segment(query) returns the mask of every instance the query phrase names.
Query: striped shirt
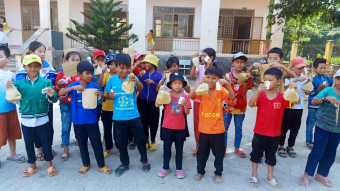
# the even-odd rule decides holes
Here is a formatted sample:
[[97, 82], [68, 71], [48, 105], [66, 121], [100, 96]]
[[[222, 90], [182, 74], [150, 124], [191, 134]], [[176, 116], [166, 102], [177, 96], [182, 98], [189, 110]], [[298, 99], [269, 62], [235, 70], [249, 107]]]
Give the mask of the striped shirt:
[[[326, 101], [326, 102], [321, 103], [316, 116], [317, 120], [316, 122], [316, 126], [324, 130], [334, 133], [340, 133], [340, 117], [338, 122], [336, 125], [336, 113], [337, 107], [334, 106], [330, 101]], [[340, 100], [340, 95], [339, 95], [334, 91], [333, 87], [328, 87], [323, 90], [317, 95], [313, 99], [319, 98], [328, 97], [328, 96], [335, 97], [339, 100]]]

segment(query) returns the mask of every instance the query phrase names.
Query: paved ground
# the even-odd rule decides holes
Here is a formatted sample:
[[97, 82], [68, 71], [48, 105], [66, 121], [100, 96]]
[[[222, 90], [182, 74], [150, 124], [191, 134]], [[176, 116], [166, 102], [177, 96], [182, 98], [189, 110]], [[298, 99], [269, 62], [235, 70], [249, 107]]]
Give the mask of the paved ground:
[[[163, 156], [162, 147], [163, 143], [159, 139], [159, 135], [157, 135], [157, 141], [159, 150], [152, 152], [148, 151], [148, 157], [153, 169], [147, 174], [142, 172], [139, 160], [139, 155], [137, 150], [129, 151], [131, 163], [129, 171], [119, 178], [114, 175], [106, 175], [97, 170], [97, 165], [94, 157], [92, 148], [89, 146], [91, 160], [94, 167], [85, 176], [78, 176], [77, 173], [82, 164], [79, 152], [73, 143], [70, 147], [70, 156], [69, 160], [65, 162], [60, 159], [63, 149], [60, 145], [61, 143], [61, 127], [59, 105], [54, 103], [54, 122], [55, 132], [53, 149], [56, 151], [57, 155], [53, 162], [58, 170], [58, 175], [51, 178], [47, 176], [46, 168], [46, 162], [38, 162], [39, 169], [36, 174], [29, 178], [22, 177], [23, 171], [27, 168], [28, 164], [22, 164], [6, 161], [9, 151], [8, 146], [3, 147], [0, 151], [0, 159], [1, 163], [0, 174], [0, 190], [77, 190], [169, 190], [224, 190], [228, 189], [235, 190], [257, 190], [248, 185], [247, 179], [251, 174], [251, 164], [249, 154], [251, 150], [251, 142], [253, 134], [253, 129], [256, 117], [256, 109], [248, 108], [243, 127], [243, 137], [241, 145], [248, 157], [244, 159], [239, 158], [233, 151], [234, 127], [232, 122], [229, 132], [228, 155], [224, 160], [223, 185], [217, 185], [213, 184], [214, 170], [213, 164], [214, 158], [211, 154], [206, 169], [207, 173], [200, 182], [196, 182], [192, 179], [196, 173], [196, 158], [192, 157], [192, 152], [195, 147], [195, 142], [193, 134], [193, 129], [192, 112], [188, 118], [191, 136], [185, 141], [184, 150], [183, 169], [187, 176], [184, 180], [177, 179], [172, 172], [163, 179], [158, 177], [157, 173], [162, 167]], [[277, 158], [278, 162], [275, 168], [274, 175], [281, 185], [283, 190], [302, 190], [298, 183], [304, 170], [308, 155], [310, 151], [305, 145], [305, 123], [307, 111], [306, 108], [303, 117], [303, 123], [296, 144], [295, 149], [298, 154], [298, 158]], [[340, 184], [340, 163], [335, 163], [332, 168], [329, 177], [335, 185], [333, 190], [339, 190]], [[260, 165], [259, 170], [259, 189], [273, 189], [263, 180], [267, 171], [266, 165]], [[110, 168], [115, 169], [120, 164], [118, 156], [114, 150], [114, 154], [105, 159], [107, 164]], [[310, 187], [306, 190], [329, 190], [318, 182], [311, 180]], [[23, 139], [17, 142], [17, 152], [26, 155]], [[174, 155], [170, 162], [171, 169], [175, 169]], [[248, 93], [248, 100], [253, 95], [254, 89]], [[73, 130], [71, 136], [71, 142], [75, 141]]]

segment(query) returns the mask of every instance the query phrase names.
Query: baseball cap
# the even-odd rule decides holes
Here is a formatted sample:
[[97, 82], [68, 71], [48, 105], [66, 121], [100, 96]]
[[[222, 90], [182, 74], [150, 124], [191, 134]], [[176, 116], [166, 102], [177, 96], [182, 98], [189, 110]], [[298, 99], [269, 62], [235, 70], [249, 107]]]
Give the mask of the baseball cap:
[[137, 59], [141, 56], [146, 56], [140, 52], [137, 52], [136, 50], [134, 57], [135, 62], [137, 60], [139, 60]]
[[248, 60], [247, 56], [243, 53], [241, 52], [237, 52], [239, 53], [234, 54], [233, 58], [232, 62], [233, 61], [238, 58], [242, 58], [240, 57], [245, 58], [246, 62]]
[[296, 57], [292, 60], [291, 65], [297, 68], [306, 67], [307, 65], [304, 58], [303, 58], [299, 56], [297, 57]]
[[40, 64], [41, 65], [42, 65], [42, 61], [40, 57], [38, 55], [34, 54], [28, 54], [30, 55], [26, 55], [23, 59], [23, 65], [28, 65], [34, 62], [36, 62]]
[[116, 57], [116, 54], [114, 53], [110, 53], [106, 55], [105, 60], [105, 64], [108, 64], [110, 62], [115, 61]]
[[[340, 70], [339, 68], [333, 76], [333, 78], [338, 77], [340, 76]], [[333, 84], [334, 84], [334, 83], [333, 82]]]
[[171, 86], [171, 82], [177, 79], [181, 80], [183, 82], [183, 86], [184, 88], [187, 84], [187, 83], [184, 78], [183, 74], [180, 72], [175, 72], [170, 74], [170, 79], [168, 83], [167, 82], [167, 87], [171, 89], [170, 84]]
[[97, 50], [93, 52], [93, 59], [95, 59], [99, 56], [101, 55], [102, 56], [106, 57], [106, 55], [104, 51], [102, 50]]

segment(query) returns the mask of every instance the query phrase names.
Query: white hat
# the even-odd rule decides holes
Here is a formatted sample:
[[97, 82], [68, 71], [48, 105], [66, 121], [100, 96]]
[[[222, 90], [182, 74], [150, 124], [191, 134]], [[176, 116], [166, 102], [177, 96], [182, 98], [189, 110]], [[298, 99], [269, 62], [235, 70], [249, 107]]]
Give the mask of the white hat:
[[336, 70], [338, 71], [333, 75], [333, 78], [340, 76], [340, 69]]

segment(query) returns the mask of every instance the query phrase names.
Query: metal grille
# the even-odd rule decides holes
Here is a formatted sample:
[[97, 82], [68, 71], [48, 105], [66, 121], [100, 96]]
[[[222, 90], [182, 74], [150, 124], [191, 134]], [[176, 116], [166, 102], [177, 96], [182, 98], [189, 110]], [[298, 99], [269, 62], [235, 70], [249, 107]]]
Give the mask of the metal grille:
[[235, 15], [242, 16], [240, 15], [247, 16], [253, 16], [254, 15], [254, 11], [252, 10], [235, 10]]
[[234, 10], [224, 9], [220, 9], [220, 15], [233, 15], [234, 14]]
[[193, 37], [193, 32], [194, 20], [194, 16], [193, 15], [189, 15], [188, 30], [188, 37]]
[[155, 36], [162, 36], [162, 26], [161, 28], [162, 24], [162, 15], [154, 15], [154, 28]]
[[169, 7], [154, 7], [154, 12], [157, 13], [173, 13], [173, 8]]
[[5, 18], [5, 7], [1, 7], [0, 5], [0, 16], [4, 16]]
[[195, 9], [191, 8], [175, 8], [174, 11], [174, 13], [187, 14], [194, 14], [195, 13]]
[[232, 38], [234, 21], [234, 17], [225, 17], [225, 23], [224, 36], [223, 34], [224, 38]]
[[40, 27], [40, 15], [39, 8], [33, 8], [32, 11], [33, 27], [33, 29], [39, 29]]
[[0, 0], [0, 7], [4, 7], [4, 0]]
[[188, 33], [188, 15], [179, 15], [178, 28], [178, 36], [181, 37], [186, 37], [188, 36], [187, 31]]
[[39, 1], [21, 1], [21, 6], [26, 6], [35, 7], [39, 7]]
[[51, 1], [50, 3], [50, 7], [53, 8], [57, 8], [58, 6], [57, 5], [57, 1]]
[[22, 8], [22, 12], [23, 24], [23, 29], [24, 31], [28, 31], [31, 30], [31, 15], [30, 8]]
[[52, 43], [52, 47], [56, 50], [63, 50], [63, 33], [58, 31], [51, 31]]
[[261, 38], [262, 25], [263, 19], [262, 17], [256, 17], [258, 18], [254, 18], [253, 23], [252, 39], [256, 39], [260, 40]]
[[163, 36], [166, 37], [171, 37], [172, 35], [172, 15], [164, 15], [164, 29]]

